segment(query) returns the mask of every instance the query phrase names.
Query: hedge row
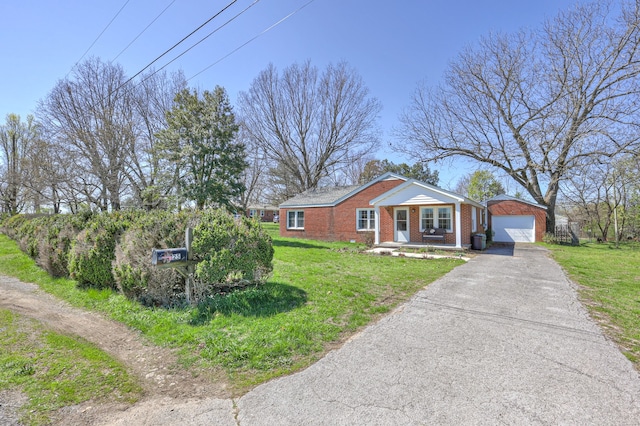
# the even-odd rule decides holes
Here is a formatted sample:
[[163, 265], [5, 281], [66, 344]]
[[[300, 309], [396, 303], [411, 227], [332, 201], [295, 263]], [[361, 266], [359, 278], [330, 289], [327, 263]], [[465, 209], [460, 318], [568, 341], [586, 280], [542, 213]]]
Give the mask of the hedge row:
[[195, 270], [194, 281], [196, 290], [192, 297], [199, 301], [219, 291], [221, 287], [263, 283], [272, 269], [273, 249], [271, 239], [261, 227], [259, 222], [244, 217], [236, 218], [222, 210], [209, 210], [204, 212], [184, 211], [178, 213], [129, 211], [110, 213], [81, 213], [73, 215], [54, 215], [34, 217], [16, 215], [3, 221], [1, 231], [17, 242], [22, 250], [35, 260], [37, 264], [54, 276], [70, 277], [83, 287], [109, 288], [120, 291], [128, 297], [149, 305], [173, 305], [183, 303], [185, 296], [185, 281], [182, 275], [171, 269], [160, 269], [150, 264], [152, 248], [183, 247], [186, 227], [193, 228], [193, 240], [190, 258], [198, 261]]

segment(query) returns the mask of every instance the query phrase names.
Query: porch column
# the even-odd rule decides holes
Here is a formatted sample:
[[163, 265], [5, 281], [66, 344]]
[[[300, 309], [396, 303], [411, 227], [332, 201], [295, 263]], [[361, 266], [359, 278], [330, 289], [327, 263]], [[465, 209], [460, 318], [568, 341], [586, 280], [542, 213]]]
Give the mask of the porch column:
[[376, 205], [375, 208], [375, 218], [374, 223], [375, 221], [374, 230], [374, 244], [379, 246], [380, 242], [380, 209], [378, 205]]
[[456, 201], [455, 206], [455, 228], [456, 244], [456, 248], [462, 248], [461, 241], [461, 234], [462, 230], [461, 221], [461, 203]]

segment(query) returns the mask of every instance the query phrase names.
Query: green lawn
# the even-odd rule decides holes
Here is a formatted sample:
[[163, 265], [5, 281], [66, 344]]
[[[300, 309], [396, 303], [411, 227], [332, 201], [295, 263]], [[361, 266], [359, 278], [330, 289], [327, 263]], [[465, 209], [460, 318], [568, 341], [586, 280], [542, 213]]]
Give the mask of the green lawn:
[[217, 297], [198, 307], [179, 309], [145, 308], [111, 291], [81, 290], [71, 280], [51, 279], [18, 250], [15, 244], [4, 236], [0, 236], [0, 273], [16, 276], [23, 280], [37, 283], [44, 289], [78, 306], [103, 312], [111, 317], [143, 332], [149, 339], [158, 344], [179, 348], [182, 362], [196, 369], [209, 368], [223, 369], [238, 392], [270, 379], [308, 366], [361, 327], [373, 321], [413, 295], [417, 291], [464, 261], [449, 259], [418, 259], [362, 254], [356, 245], [347, 243], [328, 243], [306, 240], [281, 238], [277, 236], [277, 225], [265, 224], [274, 239], [274, 272], [267, 284], [229, 295]]
[[21, 423], [32, 425], [49, 424], [48, 414], [59, 408], [91, 400], [98, 402], [116, 401], [130, 403], [141, 397], [141, 389], [120, 363], [91, 344], [80, 339], [52, 332], [37, 322], [0, 309], [0, 390], [18, 390], [27, 396], [27, 401], [20, 411]]
[[640, 243], [624, 243], [617, 250], [613, 244], [586, 243], [579, 246], [567, 246], [547, 245], [552, 251], [554, 259], [566, 270], [574, 281], [580, 285], [580, 294], [584, 303], [610, 336], [619, 344], [623, 352], [635, 365], [640, 371]]

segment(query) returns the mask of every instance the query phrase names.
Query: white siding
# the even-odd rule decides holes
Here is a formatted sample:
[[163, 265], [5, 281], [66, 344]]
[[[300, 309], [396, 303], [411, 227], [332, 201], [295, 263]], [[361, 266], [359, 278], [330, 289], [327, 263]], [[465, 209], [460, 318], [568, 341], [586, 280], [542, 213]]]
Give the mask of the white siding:
[[416, 185], [408, 187], [401, 191], [399, 191], [385, 199], [383, 205], [419, 205], [442, 204], [451, 204], [454, 200], [442, 194], [437, 193]]

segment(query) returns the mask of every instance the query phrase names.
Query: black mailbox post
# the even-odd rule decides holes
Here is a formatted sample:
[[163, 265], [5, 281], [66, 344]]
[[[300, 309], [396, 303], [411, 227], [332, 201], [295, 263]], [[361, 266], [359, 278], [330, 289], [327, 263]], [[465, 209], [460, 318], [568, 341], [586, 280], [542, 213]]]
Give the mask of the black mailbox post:
[[189, 253], [193, 237], [193, 232], [191, 228], [187, 228], [185, 232], [185, 243], [186, 247], [180, 248], [153, 249], [151, 263], [158, 268], [173, 268], [185, 278], [185, 294], [188, 302], [192, 304], [194, 293], [194, 282], [193, 277], [197, 261], [189, 260]]

